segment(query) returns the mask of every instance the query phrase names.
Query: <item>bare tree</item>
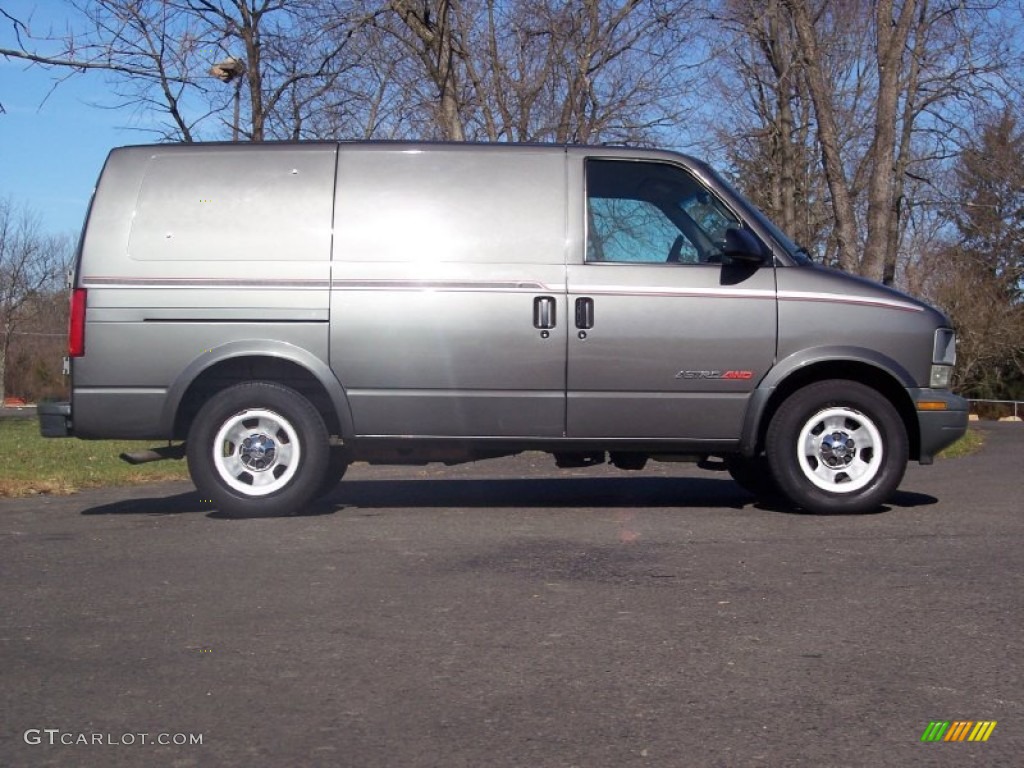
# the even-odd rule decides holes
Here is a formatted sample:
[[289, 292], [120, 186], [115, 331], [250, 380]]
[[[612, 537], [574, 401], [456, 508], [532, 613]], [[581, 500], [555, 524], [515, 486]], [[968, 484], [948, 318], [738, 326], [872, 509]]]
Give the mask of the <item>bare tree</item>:
[[443, 0], [416, 2], [412, 0], [389, 0], [389, 5], [402, 23], [392, 28], [397, 38], [422, 64], [428, 80], [436, 89], [437, 124], [443, 139], [461, 140], [465, 138], [460, 107], [460, 73], [457, 66], [456, 56], [468, 57], [467, 45], [460, 38], [464, 31], [456, 26], [461, 16], [458, 0]]
[[378, 11], [360, 11], [349, 3], [310, 0], [166, 0], [200, 24], [202, 42], [226, 53], [239, 50], [245, 66], [244, 80], [249, 118], [244, 134], [247, 139], [258, 142], [270, 137], [296, 139], [305, 137], [304, 127], [344, 73], [355, 66], [355, 59], [346, 55], [355, 33], [375, 16]]
[[[862, 267], [854, 196], [842, 148], [839, 108], [837, 95], [827, 74], [825, 52], [822, 47], [819, 28], [816, 23], [823, 15], [823, 8], [812, 8], [809, 0], [783, 0], [790, 13], [817, 120], [817, 136], [824, 174], [829, 188], [835, 220], [834, 236], [837, 244], [839, 265], [846, 271], [863, 272]], [[903, 10], [903, 18], [910, 18], [915, 0], [908, 0]], [[879, 131], [884, 134], [885, 129], [895, 129], [895, 121], [887, 125], [879, 125]], [[884, 139], [878, 150], [883, 149], [886, 143]]]
[[545, 114], [541, 112], [545, 133], [556, 141], [588, 143], [597, 141], [650, 142], [656, 129], [677, 124], [687, 100], [683, 74], [699, 60], [686, 62], [678, 52], [698, 49], [691, 38], [689, 48], [676, 45], [691, 35], [696, 18], [690, 15], [693, 3], [642, 3], [635, 0], [616, 5], [598, 0], [586, 0], [577, 4], [546, 3], [542, 13], [527, 10], [527, 19], [536, 15], [555, 35], [545, 67], [549, 88]]
[[947, 312], [958, 331], [956, 382], [958, 389], [966, 395], [981, 398], [1004, 398], [1012, 395], [1008, 388], [1014, 380], [1020, 382], [1024, 369], [1024, 303], [1008, 300], [1004, 283], [954, 244], [937, 253], [928, 261], [927, 296]]
[[[35, 34], [28, 23], [9, 17], [20, 47], [0, 49], [0, 54], [55, 68], [66, 76], [92, 70], [104, 70], [121, 105], [165, 115], [162, 138], [189, 141], [197, 139], [199, 127], [212, 116], [218, 117], [222, 126], [255, 142], [271, 137], [294, 138], [304, 136], [303, 126], [311, 120], [343, 73], [356, 62], [347, 55], [354, 33], [373, 17], [340, 0], [73, 0], [69, 31], [61, 35]], [[239, 63], [234, 88], [225, 88], [212, 76], [211, 65], [229, 58]], [[239, 111], [244, 111], [244, 124], [240, 125]]]
[[411, 137], [431, 138], [437, 135], [435, 110], [423, 107], [432, 97], [424, 97], [419, 66], [383, 25], [372, 23], [362, 27], [352, 38], [349, 56], [358, 64], [346, 72], [324, 95], [321, 107], [310, 112], [304, 123], [304, 136], [320, 138], [396, 139]]
[[943, 245], [915, 267], [928, 295], [949, 313], [959, 332], [957, 377], [962, 390], [977, 397], [995, 398], [1013, 396], [1011, 388], [1024, 382], [1024, 159], [1024, 134], [1011, 110], [1004, 110], [982, 120], [975, 130], [976, 138], [960, 154], [951, 177], [950, 206], [943, 209], [947, 223], [954, 227]]
[[63, 35], [38, 32], [27, 22], [9, 17], [19, 45], [17, 49], [0, 49], [0, 55], [55, 69], [61, 79], [96, 70], [106, 73], [121, 106], [135, 108], [142, 112], [163, 113], [169, 124], [162, 134], [189, 142], [202, 115], [189, 115], [185, 105], [204, 93], [203, 80], [197, 79], [199, 45], [194, 23], [171, 4], [164, 2], [132, 2], [128, 0], [94, 0], [70, 3], [73, 26]]
[[700, 18], [695, 2], [577, 0], [568, 3], [551, 0], [422, 0], [390, 0], [391, 15], [380, 19], [380, 27], [389, 33], [419, 66], [403, 80], [408, 93], [417, 92], [421, 109], [430, 113], [436, 138], [574, 142], [618, 141], [649, 142], [661, 131], [676, 127], [688, 100], [687, 77], [702, 59], [703, 47], [696, 32]]
[[14, 204], [9, 199], [0, 199], [0, 403], [4, 401], [8, 354], [14, 334], [18, 331], [26, 307], [41, 294], [54, 289], [70, 263], [66, 238], [43, 235], [38, 217]]
[[17, 331], [13, 335], [7, 355], [6, 376], [6, 396], [18, 396], [29, 402], [38, 402], [44, 399], [66, 400], [69, 396], [69, 381], [63, 374], [63, 359], [67, 352], [67, 331], [69, 304], [66, 290], [55, 289], [42, 292], [23, 305]]
[[1024, 299], [1024, 131], [1009, 108], [981, 123], [975, 140], [963, 150], [955, 169], [958, 192], [955, 198], [961, 203], [953, 210], [953, 219], [960, 236], [959, 245], [964, 252], [1001, 285], [1007, 298], [1014, 300]]
[[[574, 0], [568, 3], [551, 0], [287, 0], [74, 0], [68, 34], [41, 36], [28, 23], [12, 22], [20, 45], [0, 52], [69, 75], [97, 69], [105, 72], [122, 105], [162, 116], [161, 138], [187, 141], [228, 132], [249, 140], [346, 136], [573, 142], [617, 141], [674, 143], [688, 104], [708, 96], [687, 86], [704, 53], [699, 21], [706, 16], [697, 0]], [[217, 82], [210, 68], [221, 60], [226, 65], [213, 70], [229, 87]]]
[[756, 204], [771, 215], [797, 242], [817, 250], [826, 243], [833, 220], [815, 145], [813, 108], [799, 50], [788, 14], [780, 0], [726, 0], [723, 10], [720, 66], [714, 74], [718, 91], [736, 94], [735, 99], [726, 99], [708, 120], [708, 134], [724, 144], [727, 161], [735, 169], [738, 185]]
[[[733, 161], [762, 180], [760, 195], [754, 195], [784, 226], [813, 247], [827, 245], [826, 252], [841, 268], [889, 283], [896, 282], [903, 246], [917, 196], [935, 196], [928, 186], [965, 136], [965, 112], [970, 106], [1003, 98], [1011, 91], [1004, 77], [1011, 67], [1012, 15], [993, 11], [993, 6], [926, 0], [770, 0], [761, 4], [743, 0], [727, 0], [720, 6], [727, 35], [725, 83], [735, 84], [746, 116], [728, 127]], [[828, 202], [828, 220], [820, 216], [820, 203]], [[806, 162], [816, 155], [815, 168]]]

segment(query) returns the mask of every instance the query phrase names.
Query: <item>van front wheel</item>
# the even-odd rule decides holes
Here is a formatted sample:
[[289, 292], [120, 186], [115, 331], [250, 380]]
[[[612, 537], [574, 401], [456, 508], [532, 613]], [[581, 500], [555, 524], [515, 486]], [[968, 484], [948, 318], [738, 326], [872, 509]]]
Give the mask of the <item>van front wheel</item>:
[[187, 453], [190, 474], [201, 495], [223, 513], [236, 517], [258, 517], [296, 514], [310, 501], [318, 489], [327, 470], [329, 453], [328, 436], [322, 417], [300, 393], [278, 384], [258, 381], [235, 385], [216, 394], [200, 409], [189, 431]]
[[750, 458], [739, 455], [726, 458], [726, 467], [729, 474], [736, 483], [756, 497], [759, 501], [769, 504], [777, 503], [780, 499], [780, 491], [771, 473], [771, 469], [765, 456]]
[[875, 510], [893, 494], [903, 477], [909, 452], [906, 430], [894, 406], [876, 390], [852, 381], [830, 380], [812, 384], [794, 393], [781, 406], [769, 425], [766, 442], [766, 453], [773, 477], [782, 493], [796, 506], [813, 513], [863, 513]]

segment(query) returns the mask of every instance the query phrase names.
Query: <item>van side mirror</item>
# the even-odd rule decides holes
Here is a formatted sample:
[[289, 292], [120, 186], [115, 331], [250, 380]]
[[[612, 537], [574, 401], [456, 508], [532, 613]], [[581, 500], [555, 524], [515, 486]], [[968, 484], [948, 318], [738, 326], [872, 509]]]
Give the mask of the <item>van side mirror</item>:
[[726, 232], [726, 240], [722, 255], [728, 262], [752, 265], [758, 265], [763, 263], [765, 259], [765, 251], [763, 246], [752, 233], [745, 229], [739, 228], [729, 228]]

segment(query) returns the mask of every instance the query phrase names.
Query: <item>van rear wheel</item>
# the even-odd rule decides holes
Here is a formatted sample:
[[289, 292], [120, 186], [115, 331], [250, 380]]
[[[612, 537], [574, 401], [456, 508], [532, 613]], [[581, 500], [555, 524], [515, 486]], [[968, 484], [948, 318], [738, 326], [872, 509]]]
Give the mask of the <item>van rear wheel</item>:
[[796, 506], [813, 513], [862, 513], [875, 510], [894, 493], [904, 475], [909, 454], [908, 439], [904, 425], [894, 406], [877, 391], [859, 383], [843, 380], [827, 380], [801, 388], [782, 404], [769, 425], [766, 442], [766, 454], [774, 478], [782, 493]]
[[329, 450], [327, 430], [319, 413], [299, 392], [276, 383], [256, 381], [235, 385], [216, 394], [200, 409], [189, 431], [187, 453], [190, 474], [200, 493], [222, 512], [233, 517], [259, 517], [297, 514], [311, 500], [320, 487], [328, 467]]

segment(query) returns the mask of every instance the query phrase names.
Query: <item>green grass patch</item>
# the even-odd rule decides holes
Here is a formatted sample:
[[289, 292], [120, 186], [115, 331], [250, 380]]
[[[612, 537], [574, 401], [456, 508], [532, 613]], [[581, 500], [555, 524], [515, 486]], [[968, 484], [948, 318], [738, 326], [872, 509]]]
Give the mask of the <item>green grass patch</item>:
[[981, 432], [975, 429], [968, 429], [964, 436], [938, 454], [938, 458], [958, 458], [976, 453], [984, 446], [984, 438]]
[[161, 445], [160, 441], [86, 441], [73, 438], [56, 439], [40, 437], [37, 419], [1, 419], [0, 424], [0, 497], [25, 496], [39, 493], [70, 494], [80, 489], [100, 486], [138, 484], [170, 480], [183, 480], [189, 478], [185, 461], [166, 460], [137, 466], [128, 465], [119, 458], [119, 453], [143, 450]]

